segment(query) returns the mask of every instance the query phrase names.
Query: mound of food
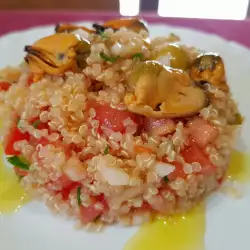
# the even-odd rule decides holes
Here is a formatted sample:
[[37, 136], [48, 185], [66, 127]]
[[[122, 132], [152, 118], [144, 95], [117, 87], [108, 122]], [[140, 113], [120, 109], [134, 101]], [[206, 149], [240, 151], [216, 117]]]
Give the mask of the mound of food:
[[20, 66], [4, 68], [0, 73], [0, 111], [3, 123], [3, 143], [7, 159], [12, 165], [22, 184], [31, 195], [42, 199], [53, 212], [66, 214], [77, 219], [80, 226], [95, 227], [118, 222], [124, 225], [138, 224], [150, 220], [156, 212], [165, 215], [187, 211], [212, 191], [220, 186], [228, 166], [236, 131], [242, 120], [236, 105], [232, 99], [226, 79], [224, 64], [222, 58], [217, 53], [208, 53], [184, 46], [174, 34], [164, 37], [150, 39], [146, 23], [136, 19], [110, 20], [102, 25], [94, 24], [92, 29], [67, 24], [57, 25], [55, 34], [42, 38], [33, 44], [25, 46], [26, 55], [25, 60]]

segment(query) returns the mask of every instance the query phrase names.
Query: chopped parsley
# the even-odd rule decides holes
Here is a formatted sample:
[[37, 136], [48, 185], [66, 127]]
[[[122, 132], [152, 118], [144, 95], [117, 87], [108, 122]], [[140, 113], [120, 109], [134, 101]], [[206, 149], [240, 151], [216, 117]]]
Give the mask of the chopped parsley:
[[119, 58], [118, 56], [114, 57], [115, 56], [109, 56], [104, 53], [105, 52], [100, 52], [100, 57], [105, 61], [113, 63], [114, 62]]
[[100, 32], [100, 36], [104, 39], [108, 39], [109, 37], [108, 38], [107, 34], [104, 33], [106, 32]]
[[29, 166], [30, 164], [24, 159], [20, 157], [16, 156], [10, 156], [12, 157], [7, 157], [7, 161], [14, 166], [21, 169], [25, 170], [29, 170]]
[[144, 56], [143, 55], [142, 53], [137, 53], [133, 55], [132, 58], [133, 59], [137, 59], [142, 60]]
[[81, 205], [81, 187], [78, 187], [77, 190], [77, 202], [80, 207]]
[[107, 145], [104, 150], [104, 154], [107, 155], [109, 152], [109, 145]]
[[169, 179], [167, 175], [163, 177], [163, 179], [167, 184], [169, 181]]
[[33, 127], [37, 129], [39, 124], [42, 122], [40, 120], [36, 120], [32, 125], [33, 125]]

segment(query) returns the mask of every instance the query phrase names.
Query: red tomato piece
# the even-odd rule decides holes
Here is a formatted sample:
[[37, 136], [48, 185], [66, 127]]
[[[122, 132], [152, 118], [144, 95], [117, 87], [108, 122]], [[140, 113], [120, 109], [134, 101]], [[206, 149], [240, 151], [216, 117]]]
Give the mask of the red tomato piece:
[[[103, 194], [98, 195], [100, 196], [96, 196], [92, 197], [93, 204], [87, 207], [81, 206], [80, 211], [81, 220], [86, 224], [93, 221], [94, 220], [106, 210], [108, 209], [108, 205]], [[95, 207], [95, 203], [98, 202], [99, 202], [103, 204], [103, 209], [96, 209]]]
[[221, 185], [223, 183], [224, 177], [221, 178], [217, 180], [219, 185]]
[[203, 150], [198, 147], [193, 141], [191, 144], [184, 149], [181, 153], [181, 154], [187, 163], [191, 163], [196, 162], [200, 163], [201, 167], [201, 173], [208, 175], [212, 174], [216, 171], [216, 167], [210, 162], [208, 157]]
[[90, 160], [96, 155], [89, 153], [91, 154], [87, 154], [84, 158], [86, 160]]
[[72, 150], [76, 152], [77, 153], [81, 152], [82, 150], [82, 148], [77, 147], [77, 145], [73, 143], [72, 142], [69, 146], [70, 150]]
[[37, 122], [36, 129], [43, 130], [41, 129], [45, 129], [49, 130], [49, 126], [48, 123], [44, 123], [39, 120], [39, 118], [32, 118], [34, 119], [30, 120], [30, 124], [36, 124]]
[[42, 130], [42, 129], [46, 129], [49, 130], [49, 125], [47, 123], [43, 123], [41, 122], [37, 125], [37, 129]]
[[33, 84], [34, 80], [34, 75], [32, 74], [30, 74], [27, 81], [27, 85], [29, 86]]
[[144, 211], [152, 210], [152, 206], [147, 202], [145, 200], [140, 208], [143, 212]]
[[62, 196], [63, 200], [67, 200], [69, 199], [69, 195], [71, 191], [81, 185], [79, 184], [81, 183], [71, 181], [65, 174], [63, 175], [57, 180], [52, 183], [57, 184], [58, 184], [62, 186], [62, 189], [57, 192], [62, 194]]
[[15, 173], [19, 176], [27, 176], [28, 175], [28, 171], [26, 171], [17, 167], [14, 167], [14, 169]]
[[103, 204], [104, 208], [104, 210], [108, 209], [108, 205], [105, 199], [105, 198], [104, 194], [101, 194], [95, 197], [97, 199], [95, 200]]
[[68, 176], [64, 174], [55, 182], [59, 182], [62, 187], [65, 188], [69, 188], [72, 184], [73, 183], [72, 180], [71, 180], [67, 177]]
[[102, 105], [98, 103], [93, 101], [89, 101], [87, 106], [89, 107], [87, 108], [94, 108], [96, 113], [96, 117], [95, 118], [100, 122], [100, 126], [104, 125], [105, 126], [110, 129], [116, 132], [119, 132], [124, 133], [125, 131], [125, 127], [123, 123], [123, 121], [129, 118], [137, 125], [139, 126], [141, 122], [141, 117], [128, 111], [114, 109], [109, 106], [111, 105], [105, 104]]
[[68, 187], [62, 189], [61, 192], [63, 200], [67, 200], [69, 199], [69, 195], [71, 191], [79, 186], [80, 184], [76, 182], [71, 182], [71, 184], [67, 186]]
[[218, 135], [218, 129], [214, 126], [210, 124], [200, 117], [197, 117], [190, 121], [188, 125], [188, 130], [193, 140], [199, 147], [204, 148], [210, 143], [216, 139]]
[[9, 89], [10, 85], [10, 83], [8, 82], [3, 81], [1, 82], [0, 83], [0, 91], [7, 91]]
[[[175, 166], [175, 170], [167, 176], [170, 181], [177, 179], [179, 177], [185, 179], [187, 175], [184, 171], [183, 169], [183, 165], [181, 163], [177, 162], [173, 162], [169, 164], [173, 164]], [[167, 162], [166, 160], [165, 162]]]
[[[216, 167], [210, 162], [208, 157], [203, 150], [196, 145], [192, 140], [191, 144], [184, 149], [181, 153], [185, 161], [185, 162], [190, 163], [196, 162], [200, 163], [201, 167], [201, 173], [208, 175], [212, 174], [216, 171]], [[175, 166], [175, 170], [167, 176], [170, 181], [177, 179], [179, 177], [185, 179], [187, 175], [184, 171], [183, 169], [183, 165], [177, 162], [173, 162], [169, 164], [173, 164]], [[163, 157], [163, 162], [169, 163], [167, 159]]]
[[29, 141], [30, 137], [31, 136], [27, 133], [22, 133], [16, 125], [11, 131], [7, 139], [7, 140], [4, 150], [5, 148], [5, 154], [8, 155], [19, 155], [20, 153], [21, 152], [16, 151], [13, 146], [16, 141], [26, 140]]
[[80, 213], [81, 219], [84, 224], [86, 224], [93, 221], [94, 220], [100, 215], [101, 215], [103, 211], [101, 210], [97, 210], [94, 205], [91, 205], [87, 207], [81, 206], [80, 209]]
[[48, 144], [49, 144], [49, 140], [46, 138], [42, 137], [39, 139], [32, 137], [31, 136], [30, 143], [34, 146], [40, 145], [44, 146]]

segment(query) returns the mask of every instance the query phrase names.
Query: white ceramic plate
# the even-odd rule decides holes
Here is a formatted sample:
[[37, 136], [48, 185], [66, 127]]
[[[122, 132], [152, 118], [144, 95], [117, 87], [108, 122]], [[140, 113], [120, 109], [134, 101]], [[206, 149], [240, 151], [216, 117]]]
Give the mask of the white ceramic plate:
[[[122, 228], [117, 226], [113, 226], [98, 234], [92, 233], [88, 233], [83, 230], [77, 231], [73, 229], [73, 222], [64, 218], [53, 216], [42, 203], [35, 202], [31, 202], [16, 213], [11, 215], [0, 215], [0, 249], [5, 250], [75, 250], [83, 249], [86, 250], [97, 250], [101, 249], [118, 250], [122, 250], [126, 243], [135, 233], [138, 228]], [[240, 110], [246, 118], [237, 147], [240, 151], [250, 152], [250, 50], [240, 45], [233, 42], [228, 42], [217, 36], [186, 29], [173, 27], [164, 25], [150, 25], [150, 32], [152, 36], [158, 36], [167, 35], [172, 32], [180, 36], [184, 44], [191, 45], [207, 51], [219, 52], [225, 60], [226, 70], [229, 83], [235, 99], [238, 101]], [[249, 213], [250, 209], [250, 185], [244, 186], [244, 193], [243, 198], [236, 200], [218, 193], [213, 195], [211, 199], [207, 202], [205, 243], [207, 250], [246, 250], [250, 249], [249, 237], [250, 219]], [[32, 29], [21, 32], [12, 33], [0, 38], [0, 68], [5, 66], [18, 64], [23, 57], [23, 49], [25, 45], [31, 44], [39, 38], [52, 33], [54, 28], [51, 26]]]

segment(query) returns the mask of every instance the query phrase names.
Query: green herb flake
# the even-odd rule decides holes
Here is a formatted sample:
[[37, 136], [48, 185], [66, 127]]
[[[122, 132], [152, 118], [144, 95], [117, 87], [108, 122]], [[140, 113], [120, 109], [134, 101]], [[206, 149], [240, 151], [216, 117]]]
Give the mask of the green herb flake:
[[142, 60], [144, 56], [142, 53], [137, 53], [133, 55], [132, 58], [133, 59], [137, 59]]
[[25, 170], [29, 170], [29, 166], [30, 164], [24, 159], [20, 157], [16, 156], [10, 156], [12, 157], [7, 157], [7, 161], [14, 166], [21, 169]]
[[163, 177], [163, 179], [167, 184], [169, 181], [169, 179], [167, 175]]
[[79, 206], [81, 206], [82, 202], [81, 204], [81, 187], [78, 187], [77, 190], [77, 201]]
[[107, 145], [104, 150], [104, 154], [107, 155], [109, 152], [109, 145]]
[[18, 129], [19, 128], [19, 124], [21, 119], [19, 118], [18, 117], [17, 124]]
[[108, 38], [107, 34], [104, 33], [106, 32], [100, 32], [100, 36], [104, 39], [108, 39], [109, 37]]
[[109, 56], [104, 53], [105, 52], [100, 52], [100, 57], [105, 61], [113, 63], [114, 62], [119, 58], [118, 56], [116, 57]]
[[37, 129], [39, 124], [42, 122], [40, 120], [36, 120], [32, 125], [33, 125], [33, 127]]

